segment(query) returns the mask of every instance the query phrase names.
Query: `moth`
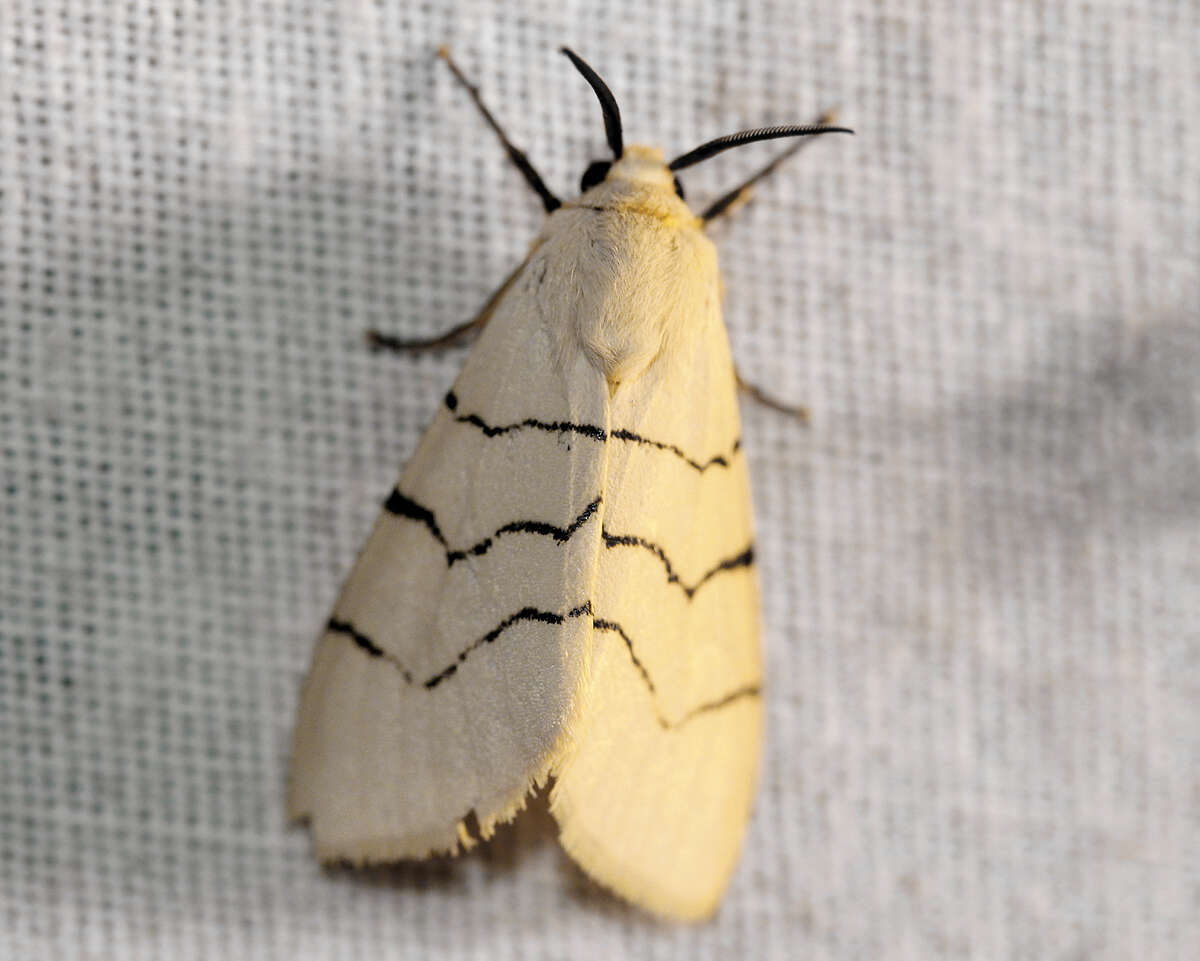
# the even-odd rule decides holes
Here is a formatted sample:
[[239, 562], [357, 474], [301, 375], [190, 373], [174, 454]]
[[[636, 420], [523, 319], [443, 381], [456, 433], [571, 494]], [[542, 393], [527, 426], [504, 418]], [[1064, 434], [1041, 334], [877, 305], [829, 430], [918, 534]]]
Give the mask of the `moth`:
[[763, 725], [759, 608], [749, 484], [739, 430], [738, 387], [775, 406], [736, 374], [723, 321], [716, 251], [704, 228], [739, 202], [782, 156], [697, 215], [687, 206], [676, 173], [732, 147], [768, 139], [850, 131], [824, 123], [754, 129], [712, 140], [667, 162], [658, 148], [625, 144], [617, 100], [592, 68], [567, 48], [562, 49], [599, 98], [611, 158], [587, 166], [577, 198], [562, 202], [505, 134], [445, 49], [441, 53], [548, 212], [544, 226], [522, 261], [473, 320], [429, 341], [402, 341], [376, 334], [376, 345], [411, 352], [477, 338], [464, 367], [389, 496], [320, 636], [298, 706], [287, 805], [292, 819], [308, 820], [319, 859], [362, 864], [421, 858], [467, 849], [522, 810], [531, 791], [550, 783], [549, 805], [567, 852], [595, 880], [630, 901], [669, 919], [701, 919], [714, 912], [734, 868], [755, 792]]

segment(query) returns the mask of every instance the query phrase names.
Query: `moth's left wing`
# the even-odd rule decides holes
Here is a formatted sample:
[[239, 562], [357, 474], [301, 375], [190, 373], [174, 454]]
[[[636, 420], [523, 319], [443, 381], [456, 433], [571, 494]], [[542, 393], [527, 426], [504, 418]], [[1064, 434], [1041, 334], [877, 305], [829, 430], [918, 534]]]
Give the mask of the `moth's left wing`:
[[544, 780], [572, 735], [581, 706], [591, 634], [591, 593], [597, 552], [606, 452], [607, 391], [603, 379], [579, 352], [561, 351], [537, 298], [539, 252], [504, 297], [390, 497], [333, 610], [302, 693], [295, 733], [288, 806], [292, 817], [309, 819], [318, 855], [324, 860], [387, 861], [452, 851], [470, 842], [473, 824], [484, 837], [521, 807], [531, 786]]

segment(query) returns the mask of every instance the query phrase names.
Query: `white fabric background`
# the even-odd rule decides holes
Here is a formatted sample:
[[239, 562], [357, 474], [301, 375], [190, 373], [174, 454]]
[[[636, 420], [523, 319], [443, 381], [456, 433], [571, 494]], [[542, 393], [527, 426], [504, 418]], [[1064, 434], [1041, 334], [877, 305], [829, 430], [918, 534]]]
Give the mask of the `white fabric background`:
[[[0, 8], [0, 764], [0, 956], [6, 958], [431, 958], [1179, 959], [1200, 956], [1200, 63], [1200, 9], [1193, 0], [1036, 3], [956, 0], [670, 4], [615, 0], [441, 4], [8, 0]], [[290, 723], [315, 634], [383, 496], [463, 360], [458, 353], [407, 361], [366, 352], [365, 327], [429, 334], [468, 317], [525, 251], [541, 212], [433, 51], [446, 41], [551, 184], [565, 194], [604, 145], [597, 102], [556, 48], [570, 42], [610, 81], [624, 110], [628, 138], [682, 151], [713, 135], [838, 108], [859, 136], [815, 143], [718, 234], [734, 349], [747, 376], [815, 413], [811, 429], [747, 406], [744, 436], [755, 479], [765, 601], [769, 734], [763, 782], [742, 862], [717, 921], [697, 928], [662, 925], [594, 890], [559, 853], [547, 815], [534, 813], [483, 853], [454, 862], [359, 874], [318, 870], [305, 832], [284, 825], [282, 797]], [[755, 146], [687, 172], [689, 195], [702, 203], [772, 154]]]

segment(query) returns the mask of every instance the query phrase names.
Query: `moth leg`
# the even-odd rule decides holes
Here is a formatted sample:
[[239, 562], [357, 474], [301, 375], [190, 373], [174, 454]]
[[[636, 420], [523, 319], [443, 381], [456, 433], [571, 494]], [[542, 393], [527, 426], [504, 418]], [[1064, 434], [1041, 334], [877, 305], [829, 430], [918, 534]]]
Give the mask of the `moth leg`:
[[487, 123], [499, 138], [510, 160], [520, 172], [528, 184], [538, 195], [547, 213], [551, 212], [561, 206], [561, 200], [550, 191], [541, 177], [523, 152], [513, 144], [482, 100], [478, 87], [469, 81], [451, 57], [448, 46], [441, 46], [437, 53], [447, 64], [456, 79], [466, 90]]
[[366, 333], [367, 342], [372, 349], [413, 354], [437, 350], [457, 346], [479, 331], [485, 321], [478, 316], [439, 335], [424, 339], [404, 339], [385, 334], [370, 328]]
[[792, 418], [803, 424], [809, 423], [810, 419], [809, 412], [806, 407], [788, 405], [767, 394], [760, 388], [745, 379], [735, 370], [737, 389], [751, 399], [762, 405]]
[[[810, 143], [817, 138], [802, 138], [796, 140], [785, 150], [739, 185], [721, 196], [706, 208], [700, 216], [702, 221], [707, 224], [726, 214], [730, 213], [742, 206], [751, 198], [753, 186], [773, 173], [776, 169]], [[825, 125], [835, 124], [836, 115], [832, 109], [822, 114], [814, 123]]]
[[403, 339], [370, 328], [365, 334], [370, 348], [400, 353], [415, 354], [457, 346], [476, 336], [488, 322], [496, 307], [523, 269], [527, 261], [523, 261], [489, 297], [474, 318], [430, 338]]

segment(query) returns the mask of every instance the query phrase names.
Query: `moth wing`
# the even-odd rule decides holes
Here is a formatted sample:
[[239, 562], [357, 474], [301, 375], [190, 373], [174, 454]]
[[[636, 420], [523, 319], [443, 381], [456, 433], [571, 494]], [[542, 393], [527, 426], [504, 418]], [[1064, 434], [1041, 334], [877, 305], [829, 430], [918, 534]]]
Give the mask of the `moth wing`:
[[611, 434], [602, 541], [593, 596], [594, 628], [588, 720], [557, 774], [550, 801], [567, 851], [591, 876], [625, 897], [665, 916], [691, 919], [711, 915], [733, 871], [755, 791], [762, 734], [761, 666], [758, 586], [754, 566], [749, 480], [741, 448], [734, 368], [715, 296], [695, 332], [635, 382], [618, 387], [610, 407]]
[[472, 812], [484, 837], [523, 807], [529, 788], [545, 779], [575, 725], [591, 636], [590, 606], [600, 532], [598, 505], [604, 479], [607, 390], [603, 379], [582, 356], [563, 356], [537, 310], [528, 269], [500, 304], [404, 472], [343, 587], [302, 691], [294, 738], [288, 804], [291, 817], [309, 820], [320, 859], [374, 862], [419, 857], [470, 845]]

